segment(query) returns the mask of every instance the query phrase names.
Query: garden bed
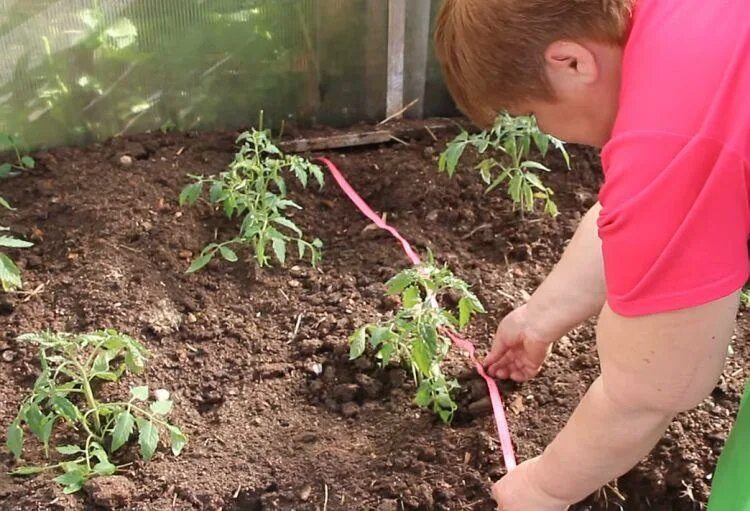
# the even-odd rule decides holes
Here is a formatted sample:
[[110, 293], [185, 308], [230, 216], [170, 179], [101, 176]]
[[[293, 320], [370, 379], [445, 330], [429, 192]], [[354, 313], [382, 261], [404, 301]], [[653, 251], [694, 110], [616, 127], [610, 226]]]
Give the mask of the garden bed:
[[[108, 485], [68, 496], [46, 475], [21, 480], [0, 474], [0, 509], [111, 509], [312, 510], [493, 510], [488, 485], [504, 472], [484, 384], [461, 353], [450, 354], [447, 370], [462, 383], [457, 416], [451, 427], [413, 404], [414, 386], [404, 370], [378, 368], [371, 357], [349, 362], [347, 338], [355, 328], [393, 309], [396, 304], [384, 296], [384, 282], [408, 264], [395, 241], [368, 223], [328, 178], [325, 189], [293, 190], [292, 197], [305, 208], [293, 217], [307, 234], [324, 240], [323, 261], [318, 270], [291, 259], [285, 268], [257, 270], [253, 261], [214, 261], [198, 274], [185, 274], [190, 261], [215, 235], [227, 237], [235, 225], [210, 213], [208, 205], [180, 209], [176, 199], [189, 174], [218, 173], [232, 158], [236, 133], [152, 134], [118, 139], [84, 148], [61, 148], [37, 154], [37, 169], [1, 183], [1, 193], [18, 209], [8, 214], [11, 228], [37, 244], [32, 249], [14, 252], [31, 294], [0, 295], [0, 383], [4, 391], [0, 417], [4, 430], [34, 379], [38, 364], [34, 350], [13, 341], [21, 333], [46, 329], [81, 332], [112, 326], [143, 340], [152, 353], [146, 374], [133, 380], [172, 391], [176, 405], [172, 419], [191, 437], [180, 458], [160, 451], [149, 464], [137, 460]], [[451, 133], [435, 142], [427, 131], [416, 130], [406, 145], [398, 143], [328, 153], [360, 193], [424, 253], [429, 247], [461, 277], [472, 285], [489, 312], [473, 321], [470, 333], [481, 351], [487, 348], [497, 322], [539, 284], [555, 262], [585, 209], [593, 204], [601, 177], [595, 153], [573, 149], [573, 171], [558, 170], [542, 177], [555, 191], [561, 214], [557, 219], [528, 214], [522, 220], [501, 191], [486, 195], [480, 177], [464, 171], [451, 180], [437, 172], [437, 157]], [[706, 500], [710, 474], [730, 426], [749, 365], [746, 344], [737, 343], [721, 384], [697, 410], [681, 415], [648, 460], [575, 510], [696, 510]], [[585, 325], [558, 343], [544, 372], [529, 384], [501, 384], [518, 455], [522, 460], [538, 454], [555, 435], [598, 372], [592, 325]], [[747, 338], [748, 318], [740, 316], [737, 339]], [[12, 455], [2, 454], [3, 468], [13, 468]]]

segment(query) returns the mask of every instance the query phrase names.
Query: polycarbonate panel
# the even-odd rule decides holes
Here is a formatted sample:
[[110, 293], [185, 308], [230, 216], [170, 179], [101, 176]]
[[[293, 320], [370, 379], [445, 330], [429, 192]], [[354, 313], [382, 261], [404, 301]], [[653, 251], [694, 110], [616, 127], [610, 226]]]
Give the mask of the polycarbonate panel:
[[210, 129], [239, 127], [256, 123], [260, 110], [264, 110], [266, 121], [278, 126], [283, 118], [307, 123], [348, 124], [365, 119], [380, 119], [384, 116], [387, 42], [387, 0], [0, 0], [0, 132], [15, 134], [29, 147], [84, 143], [123, 133], [160, 129]]

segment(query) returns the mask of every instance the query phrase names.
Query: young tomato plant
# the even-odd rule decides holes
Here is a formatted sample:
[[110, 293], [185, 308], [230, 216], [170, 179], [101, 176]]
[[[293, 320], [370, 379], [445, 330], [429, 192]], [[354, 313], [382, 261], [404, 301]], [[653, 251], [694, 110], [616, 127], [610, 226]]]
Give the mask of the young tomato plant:
[[0, 147], [9, 147], [13, 150], [15, 157], [15, 163], [4, 163], [0, 164], [0, 178], [11, 176], [17, 171], [29, 169], [34, 169], [36, 162], [30, 155], [24, 155], [20, 152], [17, 141], [10, 135], [0, 133]]
[[[21, 274], [19, 269], [11, 258], [0, 250], [0, 285], [5, 292], [13, 291], [22, 287], [22, 283]], [[0, 249], [5, 248], [9, 248], [13, 249], [20, 248], [27, 248], [33, 246], [32, 243], [19, 239], [13, 236], [1, 233], [10, 230], [6, 227], [0, 225]], [[0, 208], [12, 209], [9, 203], [2, 197], [0, 197]]]
[[[441, 369], [441, 364], [451, 347], [451, 340], [444, 334], [444, 329], [461, 328], [466, 326], [474, 313], [484, 313], [484, 307], [465, 282], [454, 276], [447, 267], [440, 268], [430, 262], [403, 271], [392, 278], [387, 284], [387, 294], [401, 296], [402, 308], [393, 317], [379, 324], [369, 324], [358, 328], [350, 338], [350, 359], [356, 359], [364, 353], [368, 344], [376, 351], [376, 356], [385, 367], [390, 361], [401, 361], [410, 369], [418, 388], [415, 401], [420, 407], [430, 407], [446, 423], [451, 421], [457, 406], [450, 394], [459, 385], [456, 381], [447, 379]], [[452, 309], [439, 305], [448, 294], [458, 298], [457, 306]]]
[[79, 444], [58, 445], [55, 450], [66, 459], [62, 462], [40, 466], [22, 466], [12, 471], [12, 475], [29, 475], [55, 469], [63, 471], [55, 480], [64, 486], [64, 493], [75, 493], [91, 477], [111, 475], [118, 469], [111, 458], [137, 431], [140, 453], [145, 460], [151, 459], [158, 445], [162, 433], [168, 433], [173, 454], [178, 456], [187, 442], [186, 436], [167, 419], [174, 405], [165, 389], [154, 391], [155, 399], [150, 399], [148, 386], [131, 387], [129, 399], [120, 401], [104, 401], [98, 395], [99, 384], [106, 382], [118, 382], [127, 371], [137, 374], [143, 372], [147, 351], [137, 340], [113, 330], [104, 330], [92, 333], [79, 335], [52, 332], [28, 334], [19, 337], [19, 341], [35, 343], [39, 346], [41, 372], [37, 378], [31, 393], [22, 403], [16, 417], [7, 430], [7, 447], [17, 460], [22, 456], [25, 429], [41, 442], [47, 456], [56, 424], [65, 423], [72, 429], [82, 432], [83, 439]]
[[470, 135], [465, 130], [449, 143], [439, 159], [439, 172], [445, 172], [452, 177], [456, 171], [459, 161], [467, 147], [471, 146], [482, 156], [491, 148], [502, 155], [499, 159], [491, 156], [482, 160], [475, 168], [488, 186], [487, 193], [507, 182], [507, 191], [513, 202], [518, 205], [521, 211], [533, 211], [537, 199], [544, 202], [544, 212], [555, 217], [559, 211], [552, 198], [554, 194], [553, 190], [546, 186], [534, 171], [551, 171], [546, 166], [529, 158], [533, 143], [544, 158], [552, 145], [562, 154], [568, 168], [570, 168], [569, 156], [562, 142], [540, 131], [534, 117], [513, 117], [505, 113], [498, 117], [492, 130]]
[[302, 231], [285, 213], [290, 208], [302, 209], [299, 205], [287, 198], [286, 174], [292, 173], [302, 186], [306, 187], [311, 176], [323, 187], [323, 174], [321, 169], [304, 158], [294, 155], [284, 155], [272, 142], [268, 131], [254, 130], [241, 134], [237, 141], [242, 145], [227, 170], [216, 176], [190, 176], [194, 182], [184, 188], [179, 198], [180, 204], [194, 204], [202, 194], [204, 188], [208, 188], [210, 204], [220, 206], [227, 218], [243, 217], [239, 234], [230, 240], [208, 244], [189, 267], [188, 272], [194, 272], [204, 267], [218, 252], [226, 261], [233, 262], [239, 259], [232, 246], [247, 246], [251, 248], [258, 265], [262, 267], [270, 264], [269, 245], [278, 263], [283, 265], [286, 261], [288, 243], [295, 243], [298, 257], [303, 258], [307, 254], [313, 266], [319, 262], [322, 244], [319, 239], [308, 241], [304, 239]]

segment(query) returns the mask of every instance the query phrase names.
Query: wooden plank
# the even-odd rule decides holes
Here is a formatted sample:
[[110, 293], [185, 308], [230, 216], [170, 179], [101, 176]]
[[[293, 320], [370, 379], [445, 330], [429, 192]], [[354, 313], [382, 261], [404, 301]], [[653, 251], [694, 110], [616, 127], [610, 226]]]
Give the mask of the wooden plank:
[[280, 149], [287, 153], [298, 153], [319, 151], [385, 143], [399, 140], [403, 138], [410, 138], [417, 139], [427, 137], [433, 137], [435, 133], [447, 131], [457, 131], [461, 126], [454, 122], [412, 123], [390, 126], [388, 130], [377, 130], [349, 133], [339, 133], [322, 137], [305, 138], [286, 141], [279, 143]]
[[403, 107], [404, 103], [404, 62], [406, 17], [406, 0], [388, 0], [389, 11], [388, 32], [388, 74], [386, 108], [386, 115], [390, 116]]
[[351, 147], [389, 142], [393, 137], [392, 131], [382, 130], [377, 131], [354, 133], [346, 133], [338, 135], [305, 139], [299, 139], [280, 143], [281, 151], [294, 153], [303, 152], [317, 151], [347, 147]]

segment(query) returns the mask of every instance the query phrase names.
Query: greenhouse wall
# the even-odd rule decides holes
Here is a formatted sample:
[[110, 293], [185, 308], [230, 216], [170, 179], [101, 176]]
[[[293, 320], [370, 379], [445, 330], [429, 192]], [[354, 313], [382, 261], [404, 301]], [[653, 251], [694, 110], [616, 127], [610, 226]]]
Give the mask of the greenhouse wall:
[[[436, 63], [430, 39], [438, 0], [0, 0], [0, 132], [15, 135], [27, 148], [86, 143], [118, 135], [151, 130], [205, 130], [241, 127], [256, 123], [262, 109], [268, 123], [278, 126], [282, 120], [306, 124], [348, 125], [361, 121], [381, 120], [394, 105], [387, 102], [387, 96], [406, 105], [417, 99], [411, 115], [441, 115], [454, 111]], [[392, 72], [394, 59], [401, 64], [401, 76]], [[399, 34], [397, 23], [401, 23], [401, 37], [394, 49], [394, 36]], [[400, 95], [387, 95], [400, 87]]]

